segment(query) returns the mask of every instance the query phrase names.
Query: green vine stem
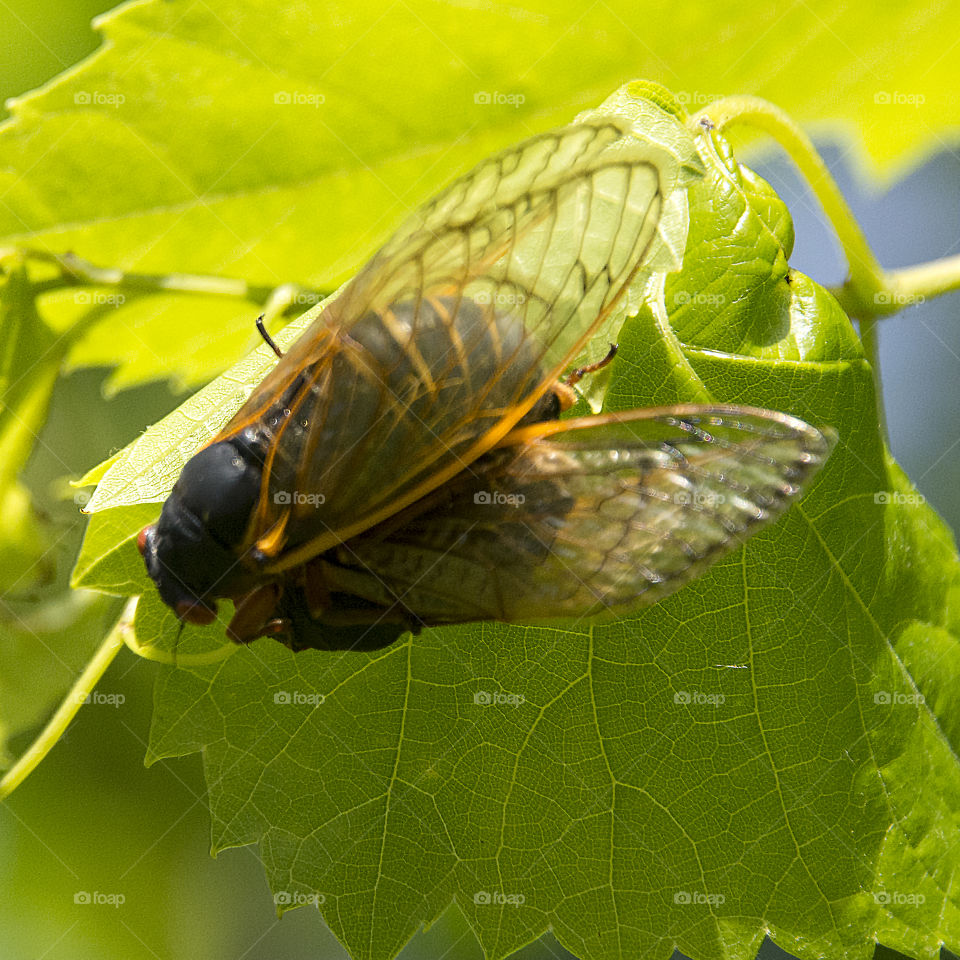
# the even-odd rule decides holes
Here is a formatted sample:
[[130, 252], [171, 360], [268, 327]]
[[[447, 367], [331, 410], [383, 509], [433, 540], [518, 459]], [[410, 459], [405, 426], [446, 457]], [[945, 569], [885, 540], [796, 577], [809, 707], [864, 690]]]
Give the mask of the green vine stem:
[[883, 391], [883, 380], [880, 363], [878, 326], [880, 318], [874, 317], [863, 317], [858, 322], [861, 342], [871, 367], [875, 396], [875, 404], [882, 438], [888, 438], [888, 434]]
[[69, 691], [43, 730], [25, 752], [0, 780], [0, 801], [12, 793], [37, 766], [57, 742], [125, 643], [125, 634], [132, 631], [132, 624], [137, 598], [132, 598], [125, 607], [119, 619]]
[[138, 642], [133, 625], [139, 597], [131, 597], [121, 615], [45, 727], [15, 764], [0, 779], [0, 801], [6, 799], [34, 770], [62, 736], [82, 705], [87, 702], [91, 693], [121, 649], [125, 644], [139, 657], [174, 666], [196, 666], [217, 663], [232, 655], [240, 647], [229, 643], [210, 651], [195, 654], [175, 655]]
[[898, 312], [905, 306], [960, 288], [960, 255], [890, 272], [885, 271], [877, 260], [828, 168], [805, 133], [785, 112], [767, 101], [752, 96], [734, 96], [716, 101], [690, 118], [692, 128], [705, 123], [722, 131], [737, 124], [752, 127], [769, 135], [780, 144], [806, 179], [838, 236], [848, 264], [848, 277], [840, 287], [831, 290], [848, 316], [859, 322], [864, 349], [873, 370], [881, 426], [884, 422], [876, 322], [878, 318]]
[[894, 309], [960, 288], [960, 254], [951, 257], [890, 272], [885, 274], [888, 289], [895, 304]]
[[0, 251], [0, 261], [10, 257], [16, 257], [52, 265], [59, 269], [59, 275], [36, 281], [33, 292], [39, 293], [76, 286], [105, 286], [118, 288], [135, 295], [175, 292], [242, 299], [265, 306], [278, 299], [282, 300], [285, 307], [299, 303], [305, 307], [321, 301], [329, 293], [294, 284], [278, 286], [252, 284], [241, 279], [199, 274], [172, 273], [167, 275], [130, 272], [117, 268], [102, 268], [70, 252], [62, 254], [30, 248], [5, 248]]

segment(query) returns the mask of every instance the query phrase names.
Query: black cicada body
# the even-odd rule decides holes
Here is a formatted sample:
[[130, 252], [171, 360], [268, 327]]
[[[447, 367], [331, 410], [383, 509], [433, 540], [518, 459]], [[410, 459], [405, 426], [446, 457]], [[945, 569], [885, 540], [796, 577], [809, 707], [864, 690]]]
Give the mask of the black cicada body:
[[784, 511], [830, 454], [830, 438], [787, 414], [743, 407], [685, 405], [559, 420], [572, 401], [567, 370], [610, 316], [646, 264], [669, 183], [623, 119], [579, 123], [532, 139], [482, 163], [413, 216], [320, 314], [215, 440], [187, 463], [157, 522], [140, 533], [139, 546], [163, 600], [187, 622], [212, 622], [221, 597], [237, 605], [227, 634], [238, 643], [273, 635], [295, 649], [374, 649], [426, 626], [488, 619], [515, 622], [555, 618], [616, 616], [655, 602], [694, 577]]

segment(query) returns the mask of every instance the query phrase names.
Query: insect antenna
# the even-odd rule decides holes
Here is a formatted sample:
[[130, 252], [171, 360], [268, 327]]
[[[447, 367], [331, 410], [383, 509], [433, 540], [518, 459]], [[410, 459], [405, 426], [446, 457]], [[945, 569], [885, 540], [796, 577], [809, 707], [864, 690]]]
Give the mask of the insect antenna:
[[256, 321], [256, 326], [258, 331], [265, 342], [271, 348], [278, 358], [282, 359], [283, 354], [267, 331], [264, 324], [264, 316], [262, 313]]

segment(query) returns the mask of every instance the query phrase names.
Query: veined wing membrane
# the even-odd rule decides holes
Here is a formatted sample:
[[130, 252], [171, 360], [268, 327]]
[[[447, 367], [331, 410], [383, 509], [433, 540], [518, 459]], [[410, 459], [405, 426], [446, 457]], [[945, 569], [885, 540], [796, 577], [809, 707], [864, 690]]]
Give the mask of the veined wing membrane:
[[[239, 429], [269, 409], [270, 398], [292, 382], [291, 370], [304, 373], [300, 391], [276, 417], [263, 497], [249, 537], [270, 559], [268, 570], [290, 567], [395, 513], [468, 466], [520, 420], [606, 318], [643, 267], [656, 238], [663, 198], [677, 177], [676, 164], [631, 134], [629, 121], [611, 117], [546, 133], [493, 157], [447, 189], [407, 222], [345, 289], [282, 360], [226, 431]], [[370, 469], [374, 457], [390, 465], [388, 470]]]
[[384, 532], [372, 530], [336, 551], [339, 563], [324, 573], [334, 586], [385, 606], [399, 604], [428, 624], [492, 619], [519, 622], [559, 617], [620, 616], [656, 602], [692, 579], [784, 512], [827, 458], [834, 439], [788, 415], [742, 407], [690, 405], [546, 423], [518, 429], [465, 473], [432, 495], [430, 507]]

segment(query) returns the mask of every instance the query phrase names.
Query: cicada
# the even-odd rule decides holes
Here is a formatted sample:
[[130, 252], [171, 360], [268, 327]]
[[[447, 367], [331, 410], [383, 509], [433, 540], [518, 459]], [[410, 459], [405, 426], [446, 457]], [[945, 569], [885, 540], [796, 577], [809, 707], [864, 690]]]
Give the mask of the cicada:
[[785, 413], [737, 406], [684, 405], [560, 419], [573, 402], [569, 369], [618, 308], [648, 261], [669, 185], [624, 118], [589, 120], [537, 136], [486, 160], [412, 216], [323, 310], [214, 440], [187, 462], [155, 525], [143, 529], [137, 543], [161, 597], [185, 623], [205, 624], [217, 618], [217, 599], [229, 598], [236, 607], [226, 633], [236, 643], [274, 636], [292, 649], [377, 649], [424, 627], [484, 620], [514, 622], [619, 616], [656, 602], [696, 576], [786, 509], [830, 454], [831, 435]]

